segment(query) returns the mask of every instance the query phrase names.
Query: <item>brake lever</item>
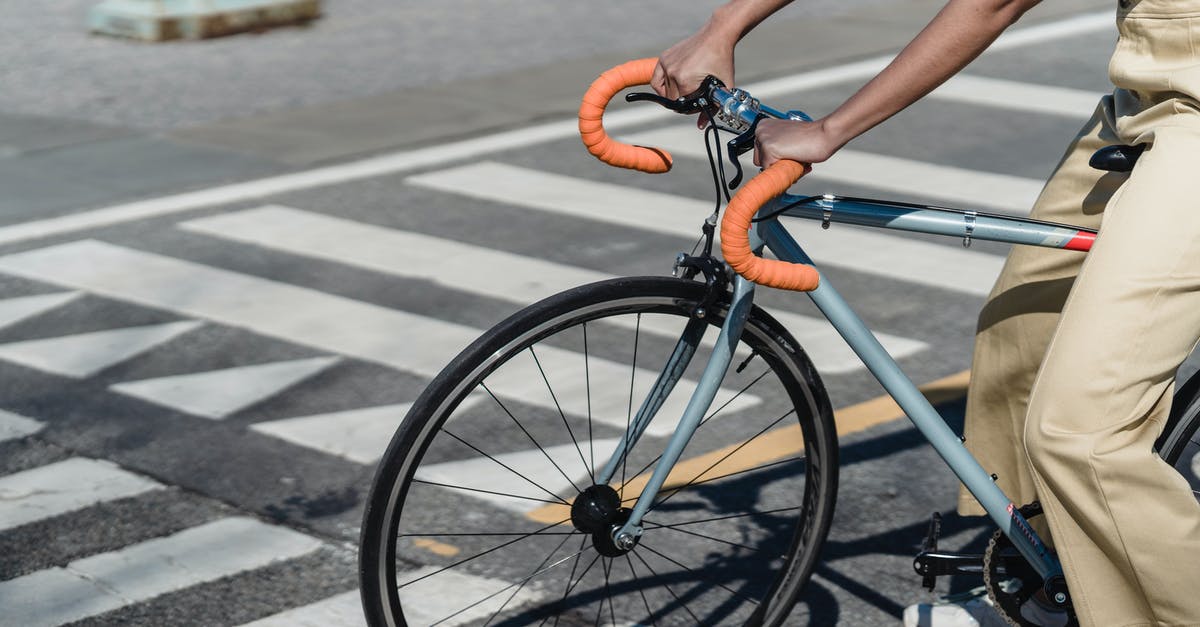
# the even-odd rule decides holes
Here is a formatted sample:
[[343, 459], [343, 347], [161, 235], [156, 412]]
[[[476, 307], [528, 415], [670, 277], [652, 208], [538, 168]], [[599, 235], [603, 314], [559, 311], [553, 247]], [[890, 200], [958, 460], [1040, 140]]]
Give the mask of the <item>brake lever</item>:
[[685, 114], [692, 114], [699, 113], [710, 107], [709, 95], [714, 87], [724, 87], [723, 82], [710, 74], [704, 79], [696, 90], [687, 95], [673, 100], [651, 92], [638, 92], [627, 94], [625, 98], [627, 102], [647, 101], [652, 102], [678, 113]]
[[747, 130], [727, 142], [727, 152], [730, 160], [735, 168], [735, 174], [729, 182], [728, 187], [735, 190], [740, 184], [743, 177], [743, 171], [739, 161], [738, 156], [754, 148], [755, 135], [757, 124], [766, 116], [761, 114], [756, 117]]

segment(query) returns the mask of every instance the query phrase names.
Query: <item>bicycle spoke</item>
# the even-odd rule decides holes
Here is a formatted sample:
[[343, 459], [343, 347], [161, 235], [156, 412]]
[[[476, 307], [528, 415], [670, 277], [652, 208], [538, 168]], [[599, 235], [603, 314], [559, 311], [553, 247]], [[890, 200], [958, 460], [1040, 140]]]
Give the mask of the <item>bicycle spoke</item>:
[[543, 527], [532, 533], [522, 537], [514, 539], [453, 563], [437, 570], [407, 582], [397, 587], [399, 589], [441, 573], [499, 550], [536, 535], [540, 535], [540, 532], [556, 527], [569, 521], [569, 519], [565, 519], [556, 523]]
[[631, 362], [631, 371], [629, 391], [629, 400], [627, 410], [627, 418], [625, 434], [625, 442], [622, 455], [622, 472], [621, 487], [618, 491], [623, 498], [623, 490], [626, 484], [627, 461], [629, 456], [632, 437], [630, 430], [631, 426], [631, 420], [637, 357], [640, 335], [640, 328], [641, 314], [639, 311], [635, 323], [635, 333], [633, 349], [633, 354]]
[[[787, 463], [806, 460], [808, 456], [798, 456], [735, 471], [722, 475], [712, 477], [693, 482], [690, 487], [698, 486], [747, 473], [759, 471]], [[672, 492], [678, 490], [683, 490], [683, 485], [677, 488], [670, 485], [672, 484], [663, 484], [665, 485], [661, 488], [662, 492]], [[638, 497], [632, 496], [623, 500], [621, 504], [635, 503]]]
[[590, 380], [589, 355], [587, 331], [587, 323], [585, 320], [582, 325], [584, 354], [585, 376], [585, 384], [587, 403], [588, 433], [589, 453], [590, 465], [588, 466], [590, 476], [594, 485], [596, 483], [595, 476], [595, 459], [592, 412]]
[[[735, 471], [722, 475], [715, 476], [695, 481], [689, 485], [691, 487], [698, 486], [747, 473], [760, 471], [768, 468], [806, 459], [806, 456], [800, 456], [763, 464]], [[676, 488], [665, 485], [663, 488], [664, 491], [668, 490], [673, 491], [683, 489], [684, 485]]]
[[[579, 455], [582, 464], [587, 468], [587, 462], [584, 457], [582, 451], [564, 412], [554, 392], [546, 374], [532, 346], [528, 349], [532, 356], [544, 381], [562, 421]], [[559, 468], [560, 473], [570, 482], [577, 492], [581, 492], [580, 488]], [[595, 483], [594, 476], [589, 475], [592, 479], [592, 483]], [[551, 463], [558, 467], [551, 459]]]
[[[565, 601], [566, 598], [574, 588], [580, 584], [594, 565], [602, 556], [598, 553], [580, 575], [579, 578], [572, 583], [568, 582], [570, 584], [567, 590], [564, 594], [563, 600]], [[561, 611], [556, 615], [554, 624], [556, 627], [561, 616]]]
[[612, 559], [602, 558], [602, 569], [604, 577], [604, 587], [605, 595], [600, 600], [598, 604], [596, 619], [594, 623], [595, 627], [599, 627], [604, 608], [604, 600], [608, 599], [611, 605], [611, 593], [609, 583], [609, 578]]
[[654, 507], [660, 506], [675, 495], [692, 486], [709, 471], [727, 459], [750, 443], [771, 429], [777, 424], [795, 412], [793, 408], [762, 429], [752, 437], [742, 442], [733, 449], [696, 475], [692, 480], [680, 487], [675, 489], [651, 507], [649, 511], [653, 511]]
[[648, 546], [643, 542], [637, 546], [643, 548], [691, 573], [696, 575], [701, 579], [719, 587], [736, 597], [757, 606], [759, 603], [755, 600], [745, 596], [738, 592], [702, 574], [702, 572], [691, 568]]
[[[666, 585], [665, 580], [662, 586], [675, 600], [693, 620], [696, 625], [702, 625], [703, 623], [690, 609], [687, 605], [671, 588], [667, 583]], [[635, 551], [630, 552], [641, 561], [644, 566], [648, 569], [655, 578], [660, 579], [664, 579], [649, 564], [642, 556]]]
[[[696, 537], [707, 539], [716, 542], [744, 549], [756, 553], [775, 554], [764, 549], [761, 549], [730, 541], [700, 533], [664, 525], [659, 525], [654, 528], [661, 528]], [[645, 519], [642, 519], [646, 522], [651, 522], [651, 524], [658, 524]], [[776, 554], [775, 557], [784, 557]]]
[[763, 516], [775, 514], [780, 512], [796, 510], [801, 508], [801, 506], [788, 507], [762, 511], [756, 511], [717, 517], [670, 524], [660, 524], [652, 528], [670, 528], [716, 521], [755, 516]]
[[431, 481], [414, 478], [412, 482], [453, 489], [503, 496], [509, 498], [539, 502], [557, 505], [566, 505], [567, 503], [561, 499], [555, 500], [549, 500], [494, 491]]
[[[698, 433], [709, 421], [760, 380], [768, 374], [769, 370], [760, 374], [731, 398], [726, 401], [719, 407], [700, 422], [695, 429]], [[659, 454], [641, 468], [633, 477], [637, 477], [642, 475], [661, 459], [662, 455]], [[621, 488], [625, 487], [623, 483]]]
[[625, 557], [635, 584], [642, 599], [647, 613], [646, 617], [650, 622], [652, 626], [657, 627], [657, 625], [654, 621], [654, 612], [651, 610], [642, 585], [641, 579], [637, 574], [632, 561], [627, 552]]
[[[562, 548], [569, 538], [564, 538], [539, 564], [531, 575], [521, 582], [521, 583], [506, 600], [489, 618], [485, 623], [485, 627], [491, 624], [494, 619], [500, 614], [524, 587], [528, 580], [537, 574], [538, 570], [544, 567], [547, 562]], [[582, 552], [582, 548], [576, 555]], [[568, 559], [573, 556], [568, 556]]]
[[[417, 533], [398, 534], [396, 538], [441, 537], [472, 537], [495, 536], [521, 536], [532, 535], [528, 532], [431, 532]], [[556, 532], [537, 534], [542, 536], [561, 535], [575, 535], [578, 531], [570, 531]]]
[[524, 578], [519, 582], [513, 583], [457, 611], [431, 624], [432, 627], [458, 615], [491, 599], [518, 585], [522, 586], [531, 579], [552, 569], [572, 558], [574, 553], [553, 564]]
[[[559, 601], [560, 604], [565, 602], [566, 598], [570, 591], [570, 582], [574, 579], [587, 539], [587, 535], [581, 536], [580, 547], [575, 556], [575, 561], [573, 565], [572, 570], [566, 581], [566, 585], [564, 589], [563, 597]], [[550, 618], [548, 616], [539, 623], [540, 627]], [[558, 613], [556, 613], [555, 625], [557, 620]]]
[[[536, 439], [530, 434], [520, 422], [496, 396], [484, 382], [479, 384], [487, 393], [494, 400], [525, 435], [560, 474], [575, 488], [576, 492], [580, 491], [577, 485], [567, 475], [549, 455]], [[449, 433], [443, 427], [443, 431]]]

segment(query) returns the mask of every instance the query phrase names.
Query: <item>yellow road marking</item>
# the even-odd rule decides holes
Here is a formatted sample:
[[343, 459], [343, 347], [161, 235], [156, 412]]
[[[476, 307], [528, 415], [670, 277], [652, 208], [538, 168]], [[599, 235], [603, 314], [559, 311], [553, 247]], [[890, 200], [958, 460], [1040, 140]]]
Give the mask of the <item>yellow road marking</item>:
[[445, 557], [452, 557], [460, 553], [462, 550], [455, 546], [427, 538], [417, 538], [413, 540], [414, 546], [425, 549], [437, 555]]
[[[736, 473], [799, 454], [803, 449], [801, 434], [799, 425], [791, 425], [770, 431], [746, 443], [736, 444], [677, 462], [661, 489], [665, 492], [690, 483]], [[837, 434], [842, 436], [905, 417], [903, 411], [890, 396], [886, 395], [834, 411]], [[963, 371], [918, 387], [926, 398], [934, 405], [965, 397], [970, 371]], [[570, 518], [569, 505], [552, 504], [544, 506], [527, 513], [527, 517], [542, 524], [553, 524]], [[634, 502], [652, 475], [649, 470], [630, 480], [625, 486], [623, 498], [625, 502]]]

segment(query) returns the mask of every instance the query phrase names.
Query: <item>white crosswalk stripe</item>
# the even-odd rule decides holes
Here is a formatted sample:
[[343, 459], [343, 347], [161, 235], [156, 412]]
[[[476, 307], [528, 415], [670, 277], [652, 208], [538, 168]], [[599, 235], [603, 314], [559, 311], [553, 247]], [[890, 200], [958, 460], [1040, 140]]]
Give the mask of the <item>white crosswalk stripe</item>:
[[39, 432], [44, 426], [42, 422], [16, 414], [2, 410], [0, 410], [0, 442], [22, 438]]
[[0, 345], [0, 359], [48, 372], [74, 378], [84, 378], [89, 377], [111, 366], [129, 359], [201, 326], [199, 321], [183, 321], [158, 325], [125, 328], [18, 342]]
[[323, 545], [318, 539], [284, 528], [270, 525], [249, 518], [232, 516], [167, 536], [146, 541], [118, 550], [73, 561], [65, 566], [46, 569], [0, 583], [0, 624], [25, 627], [55, 626], [93, 616], [154, 598], [160, 595], [310, 553]]
[[73, 511], [98, 503], [137, 495], [147, 491], [162, 488], [160, 484], [143, 476], [128, 472], [107, 461], [76, 457], [6, 476], [0, 478], [0, 531]]
[[[328, 355], [203, 372], [186, 372], [115, 383], [109, 391], [215, 421], [314, 380], [348, 357], [430, 378], [483, 330], [304, 287], [95, 241], [81, 241], [0, 256], [0, 272], [71, 290], [0, 300], [0, 328], [16, 327], [57, 309], [48, 326], [81, 313], [85, 293], [188, 317], [177, 322], [62, 335], [5, 336], [0, 361], [72, 379], [86, 379], [159, 349], [208, 322], [239, 328]], [[711, 202], [474, 159], [484, 152], [561, 140], [575, 133], [565, 121], [425, 149], [1, 228], [0, 240], [10, 242], [255, 198], [393, 173], [437, 167], [404, 180], [425, 190], [589, 221], [694, 241]], [[178, 226], [236, 254], [286, 255], [426, 282], [451, 298], [469, 294], [518, 307], [579, 284], [613, 278], [602, 271], [276, 204], [187, 220]], [[0, 582], [0, 625], [57, 625], [95, 617], [206, 583], [309, 555], [325, 546], [318, 538], [253, 519], [225, 518], [104, 553], [47, 563], [57, 564]], [[791, 221], [788, 226], [820, 265], [978, 297], [986, 296], [1004, 261], [998, 256], [874, 230]], [[1040, 193], [1041, 181], [856, 151], [844, 151], [817, 169], [806, 183], [853, 185], [957, 206], [1023, 214]], [[419, 468], [416, 477], [478, 501], [481, 511], [527, 512], [587, 482], [587, 462], [576, 458], [573, 444], [558, 444], [540, 452], [497, 437], [497, 451]], [[94, 506], [149, 493], [157, 500], [175, 498], [160, 482], [102, 460], [74, 457], [0, 477], [0, 532], [24, 533]], [[376, 464], [411, 403], [376, 400], [387, 405], [296, 410], [287, 417], [248, 425], [258, 434], [360, 465]], [[526, 588], [498, 573], [452, 572], [421, 580], [438, 568], [430, 565], [399, 575], [408, 624], [464, 625], [484, 620], [503, 603], [517, 608], [549, 595], [535, 582]], [[1067, 118], [1084, 118], [1100, 96], [1086, 90], [961, 74], [929, 95], [943, 102]], [[538, 365], [525, 353], [490, 376], [501, 397], [556, 411], [543, 377], [556, 380], [582, 368], [582, 352], [546, 347]], [[670, 119], [670, 127], [626, 133], [624, 140], [667, 148], [682, 159], [705, 159], [699, 134], [654, 107], [612, 112], [609, 128], [633, 129]], [[823, 374], [855, 373], [862, 365], [823, 320], [789, 312], [773, 312], [803, 345]], [[243, 627], [363, 626], [359, 592], [348, 591], [246, 623]], [[757, 97], [803, 103], [802, 91], [867, 79], [891, 60], [882, 56], [750, 86]], [[74, 423], [53, 421], [45, 436], [18, 441], [48, 428], [43, 421], [0, 410], [0, 440], [6, 450], [57, 451], [59, 430]], [[1007, 33], [993, 51], [1111, 28], [1111, 15], [1090, 15]], [[591, 385], [631, 387], [629, 367], [591, 357]], [[918, 340], [879, 333], [883, 345], [898, 359], [929, 348]], [[623, 430], [628, 405], [589, 407], [588, 415]], [[672, 337], [679, 331], [652, 314], [639, 320], [641, 331]], [[678, 416], [695, 382], [684, 381], [661, 414]], [[596, 458], [607, 458], [617, 442], [610, 430], [592, 444]], [[638, 394], [658, 373], [637, 368], [633, 376]], [[670, 419], [653, 423], [648, 434], [662, 437], [674, 427]], [[558, 396], [583, 398], [583, 393], [564, 382]], [[760, 402], [746, 394], [731, 411]], [[466, 407], [493, 400], [477, 395], [464, 401]], [[563, 407], [569, 416], [584, 413], [568, 400]], [[734, 393], [722, 389], [716, 403]], [[62, 382], [82, 389], [91, 383]], [[549, 465], [546, 452], [563, 465]]]
[[[0, 257], [0, 271], [36, 280], [66, 285], [114, 298], [170, 310], [191, 317], [204, 318], [306, 346], [350, 356], [431, 377], [436, 375], [459, 348], [476, 339], [481, 330], [295, 286], [94, 241], [80, 241]], [[532, 358], [514, 360], [490, 376], [497, 393], [558, 412], [558, 404], [547, 391], [540, 372], [559, 373], [583, 372], [585, 361], [582, 353], [546, 346], [538, 350], [540, 365]], [[663, 419], [652, 424], [647, 432], [658, 436], [672, 431], [696, 382], [684, 379], [660, 411]], [[587, 358], [591, 386], [629, 386], [630, 368], [594, 356]], [[615, 396], [591, 407], [596, 419], [624, 427], [626, 409]], [[586, 400], [585, 377], [565, 377], [555, 392], [566, 398]], [[757, 404], [760, 399], [743, 393], [730, 404], [727, 414]], [[638, 367], [634, 378], [647, 390], [658, 374]], [[715, 401], [718, 405], [735, 396], [735, 390], [721, 389]], [[564, 406], [565, 411], [588, 416], [586, 409]], [[122, 384], [118, 391], [129, 393], [129, 384]]]
[[[545, 593], [528, 586], [521, 587], [519, 591], [514, 583], [453, 571], [446, 571], [428, 579], [419, 579], [437, 571], [437, 567], [426, 567], [398, 574], [401, 601], [407, 623], [411, 625], [443, 625], [447, 627], [458, 627], [489, 616], [502, 606], [511, 611], [545, 597]], [[241, 627], [359, 627], [365, 624], [358, 591], [350, 591], [242, 625]], [[464, 606], [472, 607], [460, 613]]]
[[[813, 180], [866, 186], [884, 191], [918, 195], [966, 209], [985, 209], [1017, 214], [1027, 213], [1040, 193], [1045, 181], [994, 173], [977, 171], [852, 150], [843, 149], [827, 161], [815, 165], [811, 176]], [[623, 136], [622, 141], [665, 149], [675, 155], [707, 160], [707, 154], [699, 131], [693, 126], [674, 126]], [[742, 158], [744, 168], [750, 168], [746, 175], [751, 177], [753, 168], [748, 154]]]
[[61, 292], [48, 294], [13, 298], [0, 300], [0, 328], [6, 327], [31, 317], [61, 306], [77, 298], [80, 294], [76, 292]]
[[1014, 109], [1029, 113], [1038, 113], [1086, 119], [1095, 108], [1102, 94], [1058, 86], [1043, 85], [974, 75], [961, 74], [952, 78], [929, 95], [934, 98], [975, 105]]
[[363, 614], [359, 591], [355, 590], [336, 595], [311, 604], [295, 608], [242, 625], [241, 627], [365, 627], [366, 623]]
[[[394, 432], [411, 407], [411, 403], [396, 404], [306, 416], [257, 423], [250, 426], [253, 430], [362, 464], [374, 464], [382, 456]], [[472, 402], [469, 397], [460, 407]]]
[[[680, 236], [694, 242], [701, 220], [711, 213], [712, 205], [708, 202], [610, 184], [590, 181], [491, 162], [476, 164], [409, 177], [408, 182], [431, 189], [644, 230]], [[819, 266], [838, 266], [904, 281], [985, 296], [998, 275], [1004, 260], [997, 256], [880, 234], [850, 227], [823, 230], [816, 224], [798, 220], [788, 226]]]
[[228, 369], [126, 382], [113, 385], [109, 388], [117, 392], [202, 417], [220, 419], [251, 405], [276, 395], [285, 389], [330, 367], [339, 360], [335, 357], [323, 357], [238, 367]]
[[[281, 206], [267, 206], [248, 210], [198, 219], [183, 223], [183, 228], [217, 237], [407, 277], [432, 280], [450, 288], [464, 290], [524, 305], [563, 290], [592, 282], [613, 278], [614, 275], [419, 234], [380, 227]], [[775, 310], [774, 315], [796, 336], [819, 369], [826, 373], [844, 373], [862, 368], [861, 362], [825, 320]], [[907, 357], [927, 347], [923, 342], [879, 333], [880, 342], [897, 358]], [[668, 336], [678, 336], [677, 328], [647, 329]], [[709, 343], [716, 338], [710, 333]]]
[[[426, 567], [398, 574], [401, 604], [405, 607], [406, 622], [416, 625], [430, 625], [435, 624], [456, 627], [488, 616], [507, 603], [508, 608], [515, 609], [543, 598], [546, 594], [527, 586], [518, 589], [515, 583], [458, 572], [448, 571], [441, 573], [437, 577], [423, 578], [439, 569], [435, 567]], [[446, 590], [454, 590], [455, 594], [447, 594]]]
[[590, 485], [588, 459], [607, 460], [615, 450], [620, 439], [592, 439], [590, 444], [578, 449], [574, 443], [509, 453], [495, 454], [491, 458], [479, 456], [437, 464], [425, 465], [418, 469], [416, 477], [421, 480], [459, 488], [471, 497], [486, 500], [499, 507], [522, 513], [535, 509], [565, 493], [574, 485], [580, 488]]

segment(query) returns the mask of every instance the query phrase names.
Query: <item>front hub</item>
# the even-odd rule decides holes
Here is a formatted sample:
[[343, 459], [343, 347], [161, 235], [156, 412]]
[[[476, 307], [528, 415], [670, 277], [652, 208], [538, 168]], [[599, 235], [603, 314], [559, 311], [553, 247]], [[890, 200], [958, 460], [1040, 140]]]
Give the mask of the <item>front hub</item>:
[[617, 557], [627, 552], [634, 547], [620, 548], [613, 539], [613, 531], [624, 525], [628, 520], [631, 512], [630, 508], [622, 508], [620, 496], [610, 485], [593, 485], [579, 494], [574, 501], [571, 508], [571, 521], [575, 528], [592, 536], [593, 545], [600, 554], [609, 557]]

